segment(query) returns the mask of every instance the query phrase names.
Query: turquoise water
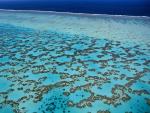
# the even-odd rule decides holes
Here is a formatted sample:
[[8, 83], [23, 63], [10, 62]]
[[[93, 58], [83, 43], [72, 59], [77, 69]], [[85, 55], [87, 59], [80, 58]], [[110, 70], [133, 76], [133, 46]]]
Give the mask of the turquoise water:
[[150, 45], [149, 40], [140, 43], [132, 41], [115, 40], [108, 38], [100, 38], [94, 37], [84, 34], [78, 34], [65, 32], [61, 32], [57, 30], [53, 30], [47, 29], [41, 30], [25, 26], [18, 25], [14, 25], [14, 23], [8, 22], [8, 23], [0, 21], [0, 94], [0, 113], [130, 113], [128, 112], [137, 113], [150, 113]]

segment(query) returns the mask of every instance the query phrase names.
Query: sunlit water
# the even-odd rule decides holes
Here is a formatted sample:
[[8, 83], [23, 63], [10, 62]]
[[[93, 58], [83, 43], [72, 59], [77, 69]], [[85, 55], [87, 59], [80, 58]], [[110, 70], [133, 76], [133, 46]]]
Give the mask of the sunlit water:
[[96, 15], [74, 14], [50, 12], [40, 12], [2, 11], [1, 9], [0, 14], [0, 113], [126, 113], [150, 113], [150, 18], [146, 17], [108, 16], [110, 15]]

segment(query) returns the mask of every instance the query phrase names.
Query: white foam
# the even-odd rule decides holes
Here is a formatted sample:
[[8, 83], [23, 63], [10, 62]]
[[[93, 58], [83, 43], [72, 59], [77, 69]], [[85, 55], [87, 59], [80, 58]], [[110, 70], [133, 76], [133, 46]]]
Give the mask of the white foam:
[[148, 16], [138, 16], [124, 15], [118, 15], [104, 14], [88, 13], [79, 13], [69, 12], [65, 12], [51, 11], [35, 10], [21, 10], [7, 9], [0, 9], [0, 11], [7, 11], [20, 12], [34, 12], [32, 13], [36, 12], [45, 13], [50, 13], [63, 14], [79, 15], [86, 16], [108, 16], [113, 17], [111, 16], [115, 17], [113, 16], [120, 17], [124, 17], [137, 18], [149, 18], [150, 20], [150, 17]]

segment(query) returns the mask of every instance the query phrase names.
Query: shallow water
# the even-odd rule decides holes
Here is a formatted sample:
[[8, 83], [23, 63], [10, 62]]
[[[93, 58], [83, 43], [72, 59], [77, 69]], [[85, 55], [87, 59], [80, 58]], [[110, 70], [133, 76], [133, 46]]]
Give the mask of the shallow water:
[[81, 113], [123, 113], [127, 112], [140, 113], [149, 113], [150, 109], [150, 41], [149, 37], [150, 23], [150, 19], [145, 17], [121, 17], [104, 15], [96, 16], [55, 13], [45, 13], [5, 11], [0, 11], [0, 90], [0, 113]]

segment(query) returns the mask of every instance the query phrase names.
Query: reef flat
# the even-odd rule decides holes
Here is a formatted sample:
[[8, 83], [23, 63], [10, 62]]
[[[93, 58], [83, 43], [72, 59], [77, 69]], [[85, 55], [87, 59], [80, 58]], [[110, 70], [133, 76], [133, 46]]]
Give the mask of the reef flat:
[[150, 109], [150, 45], [149, 41], [142, 43], [137, 43], [133, 41], [120, 41], [103, 38], [92, 37], [84, 34], [72, 34], [64, 32], [54, 31], [47, 29], [41, 30], [28, 27], [19, 26], [8, 23], [8, 24], [1, 22], [0, 27], [0, 113], [73, 113], [149, 113]]

